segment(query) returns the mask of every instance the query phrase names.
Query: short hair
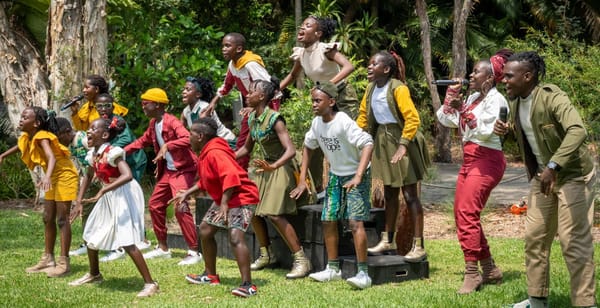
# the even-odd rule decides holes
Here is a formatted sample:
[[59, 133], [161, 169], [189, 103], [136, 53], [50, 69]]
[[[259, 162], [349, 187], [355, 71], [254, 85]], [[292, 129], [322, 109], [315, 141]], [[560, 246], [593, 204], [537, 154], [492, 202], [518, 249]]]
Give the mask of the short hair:
[[87, 79], [91, 85], [98, 87], [99, 91], [99, 93], [108, 93], [109, 88], [108, 84], [105, 79], [101, 76], [100, 75], [92, 74], [93, 75], [89, 75], [86, 77], [86, 81]]
[[96, 96], [95, 100], [101, 99], [102, 98], [107, 100], [111, 103], [115, 102], [113, 96], [107, 93], [102, 93], [97, 96]]
[[209, 140], [217, 136], [218, 125], [217, 125], [216, 121], [209, 117], [203, 117], [205, 118], [200, 118], [193, 122], [193, 124], [191, 128], [194, 132], [208, 136], [208, 140]]
[[226, 37], [230, 37], [237, 46], [240, 46], [245, 47], [246, 43], [246, 39], [245, 38], [242, 34], [235, 32], [231, 32], [226, 35]]
[[515, 53], [507, 59], [507, 62], [522, 62], [526, 65], [528, 69], [532, 71], [536, 85], [540, 80], [544, 78], [546, 72], [546, 68], [545, 63], [542, 57], [534, 51], [527, 51], [523, 52]]
[[61, 117], [56, 117], [56, 120], [58, 128], [58, 133], [61, 133], [71, 131], [73, 130], [72, 126], [70, 122], [67, 118]]

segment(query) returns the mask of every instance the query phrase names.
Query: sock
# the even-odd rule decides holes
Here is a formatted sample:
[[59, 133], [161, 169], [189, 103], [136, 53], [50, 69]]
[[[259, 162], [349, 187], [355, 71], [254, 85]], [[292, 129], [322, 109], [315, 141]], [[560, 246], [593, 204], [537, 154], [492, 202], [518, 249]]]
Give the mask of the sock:
[[362, 271], [366, 274], [368, 275], [368, 266], [367, 262], [358, 262], [357, 264], [357, 268], [358, 272]]
[[328, 260], [328, 264], [327, 264], [329, 268], [335, 270], [335, 271], [339, 271], [339, 259], [335, 259], [333, 260]]

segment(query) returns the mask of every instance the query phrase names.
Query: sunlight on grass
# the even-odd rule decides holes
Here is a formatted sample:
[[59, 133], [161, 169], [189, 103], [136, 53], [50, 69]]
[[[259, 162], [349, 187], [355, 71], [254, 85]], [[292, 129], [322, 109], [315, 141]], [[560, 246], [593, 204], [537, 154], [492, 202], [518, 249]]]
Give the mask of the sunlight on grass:
[[[259, 295], [249, 299], [235, 298], [229, 291], [239, 285], [240, 277], [236, 264], [232, 260], [218, 259], [217, 266], [221, 281], [220, 286], [203, 286], [188, 284], [183, 277], [190, 272], [200, 273], [203, 269], [202, 265], [186, 267], [177, 266], [177, 262], [184, 256], [185, 250], [174, 250], [173, 259], [149, 260], [148, 264], [154, 279], [160, 283], [161, 293], [151, 298], [137, 300], [136, 293], [143, 288], [143, 282], [130, 259], [123, 259], [109, 263], [101, 263], [101, 271], [105, 279], [102, 284], [70, 287], [67, 283], [85, 274], [88, 269], [87, 257], [71, 257], [72, 274], [65, 278], [49, 279], [43, 274], [26, 274], [23, 269], [37, 262], [43, 250], [43, 230], [40, 213], [28, 211], [2, 210], [0, 214], [0, 281], [0, 305], [4, 307], [39, 306], [121, 306], [180, 307], [208, 305], [231, 307], [243, 306], [288, 307], [292, 306], [313, 307], [351, 307], [362, 306], [385, 307], [391, 306], [406, 307], [500, 307], [526, 298], [523, 245], [522, 240], [490, 238], [490, 244], [497, 263], [504, 272], [505, 282], [499, 286], [486, 286], [482, 291], [466, 296], [457, 296], [456, 291], [462, 283], [463, 262], [459, 244], [454, 240], [430, 240], [426, 242], [430, 265], [430, 279], [380, 285], [362, 291], [352, 290], [344, 281], [322, 284], [305, 279], [285, 280], [286, 269], [268, 270], [253, 272], [253, 279], [259, 289]], [[555, 243], [552, 254], [551, 303], [553, 307], [565, 307], [570, 305], [569, 296], [568, 277], [559, 246]], [[79, 243], [81, 236], [81, 225], [78, 221], [73, 227], [73, 248]], [[600, 252], [600, 246], [596, 244], [596, 255]]]

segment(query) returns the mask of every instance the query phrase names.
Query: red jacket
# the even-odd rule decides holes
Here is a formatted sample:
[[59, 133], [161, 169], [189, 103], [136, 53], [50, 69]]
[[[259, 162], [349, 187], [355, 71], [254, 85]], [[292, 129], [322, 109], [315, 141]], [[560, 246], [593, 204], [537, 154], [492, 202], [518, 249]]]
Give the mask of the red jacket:
[[217, 205], [220, 205], [222, 196], [224, 191], [230, 188], [236, 188], [229, 203], [229, 208], [233, 208], [248, 205], [258, 204], [259, 200], [257, 186], [249, 179], [247, 171], [240, 167], [235, 158], [235, 154], [231, 149], [226, 141], [219, 137], [215, 137], [207, 143], [199, 154], [198, 165], [198, 172], [200, 179], [197, 184], [201, 190], [206, 190]]
[[[189, 141], [189, 131], [183, 125], [179, 118], [165, 112], [162, 118], [162, 137], [167, 145], [168, 150], [174, 161], [175, 168], [180, 172], [195, 172], [197, 167], [196, 158], [191, 148]], [[153, 146], [155, 153], [159, 153], [160, 147], [157, 141], [155, 125], [156, 119], [152, 118], [147, 129], [142, 136], [124, 148], [127, 155], [146, 147]], [[157, 166], [157, 179], [160, 179], [166, 168], [166, 161], [163, 159], [158, 161]]]

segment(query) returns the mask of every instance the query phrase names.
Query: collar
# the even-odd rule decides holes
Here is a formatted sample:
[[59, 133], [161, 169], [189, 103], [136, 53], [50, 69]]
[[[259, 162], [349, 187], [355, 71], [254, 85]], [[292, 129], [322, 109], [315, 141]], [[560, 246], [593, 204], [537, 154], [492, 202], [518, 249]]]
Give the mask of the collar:
[[316, 50], [318, 48], [320, 41], [317, 41], [315, 42], [311, 45], [307, 47], [303, 48], [306, 50], [304, 51], [312, 52]]
[[96, 154], [94, 155], [99, 155], [104, 152], [105, 149], [109, 146], [110, 146], [110, 143], [107, 142], [103, 144], [98, 148], [98, 150], [94, 152]]

